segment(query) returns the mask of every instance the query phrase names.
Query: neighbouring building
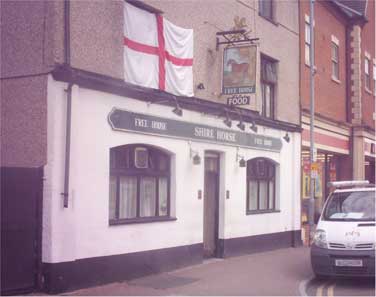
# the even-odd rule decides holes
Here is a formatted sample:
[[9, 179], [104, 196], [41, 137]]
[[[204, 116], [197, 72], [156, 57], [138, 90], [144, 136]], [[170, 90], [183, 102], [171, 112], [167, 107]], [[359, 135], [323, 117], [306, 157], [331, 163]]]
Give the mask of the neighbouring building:
[[[299, 77], [299, 1], [198, 1], [1, 1], [1, 125], [2, 149], [1, 156], [2, 208], [2, 292], [24, 292], [37, 289], [53, 293], [145, 275], [202, 262], [204, 257], [224, 257], [300, 245], [301, 141]], [[187, 75], [176, 80], [171, 73], [180, 73], [192, 65], [193, 58], [193, 93], [180, 95], [177, 85], [187, 83]], [[191, 28], [193, 33], [193, 56], [175, 57], [185, 49], [171, 43], [171, 35], [188, 41], [192, 32], [181, 28]], [[139, 26], [127, 13], [136, 13], [151, 26]], [[334, 131], [347, 141], [348, 123]], [[150, 45], [140, 42], [150, 32], [154, 34]], [[129, 82], [134, 74], [140, 81], [140, 85]], [[160, 82], [156, 87], [141, 86], [155, 83], [155, 76]], [[341, 31], [334, 34], [340, 41], [343, 37]], [[154, 67], [141, 67], [146, 60]]]
[[[375, 79], [375, 69], [374, 65], [375, 57], [375, 1], [314, 1], [314, 20], [315, 74], [314, 78], [315, 84], [314, 94], [315, 98], [315, 116], [314, 139], [317, 152], [318, 177], [315, 181], [315, 213], [318, 215], [329, 192], [327, 182], [336, 180], [365, 179], [375, 183]], [[308, 200], [310, 196], [310, 55], [310, 1], [300, 1], [300, 88], [302, 111], [301, 117], [302, 125], [302, 222], [307, 224], [308, 210]]]

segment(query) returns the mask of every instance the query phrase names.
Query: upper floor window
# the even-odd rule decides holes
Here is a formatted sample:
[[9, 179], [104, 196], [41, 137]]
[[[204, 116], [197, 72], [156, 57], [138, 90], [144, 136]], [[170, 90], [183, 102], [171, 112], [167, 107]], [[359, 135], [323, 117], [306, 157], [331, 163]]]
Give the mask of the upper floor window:
[[110, 224], [167, 219], [170, 215], [170, 158], [168, 154], [156, 148], [145, 145], [125, 145], [110, 149], [110, 174], [109, 207], [109, 214]]
[[274, 7], [274, 0], [259, 0], [259, 15], [263, 17], [272, 21], [274, 20], [274, 16], [273, 11]]
[[276, 201], [276, 165], [271, 161], [267, 159], [263, 158], [256, 158], [247, 161], [247, 213], [264, 212], [277, 210]]
[[261, 55], [261, 83], [262, 105], [262, 110], [261, 112], [264, 117], [274, 118], [275, 91], [277, 82], [277, 62], [271, 59]]
[[332, 78], [335, 80], [339, 80], [339, 47], [338, 42], [332, 41], [331, 46], [331, 53], [332, 71]]
[[371, 84], [370, 67], [370, 59], [367, 57], [366, 56], [364, 63], [365, 70], [364, 68], [365, 73], [365, 77], [364, 82], [365, 80], [365, 86], [366, 90], [371, 90]]
[[310, 37], [310, 23], [309, 16], [305, 15], [305, 64], [309, 66], [310, 66], [310, 46], [311, 42]]
[[374, 90], [374, 95], [376, 95], [376, 64], [374, 64], [373, 67], [373, 76]]

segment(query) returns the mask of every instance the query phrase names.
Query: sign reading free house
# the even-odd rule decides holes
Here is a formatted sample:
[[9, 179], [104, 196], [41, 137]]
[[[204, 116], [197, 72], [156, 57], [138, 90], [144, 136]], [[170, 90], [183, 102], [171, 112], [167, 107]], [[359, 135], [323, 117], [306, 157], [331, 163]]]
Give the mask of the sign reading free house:
[[249, 147], [275, 151], [280, 151], [282, 147], [282, 141], [278, 138], [252, 134], [225, 129], [187, 122], [153, 116], [114, 108], [109, 114], [108, 119], [112, 129], [123, 131], [134, 131], [147, 134], [160, 135], [168, 137], [180, 138], [208, 142], [214, 142], [228, 145]]

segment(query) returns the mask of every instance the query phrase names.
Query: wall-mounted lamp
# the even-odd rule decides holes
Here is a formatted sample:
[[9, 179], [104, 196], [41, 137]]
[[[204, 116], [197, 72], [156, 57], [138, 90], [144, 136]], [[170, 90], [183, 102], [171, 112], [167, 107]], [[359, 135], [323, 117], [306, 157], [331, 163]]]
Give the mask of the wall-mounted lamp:
[[245, 124], [244, 124], [242, 116], [240, 111], [238, 111], [240, 120], [239, 119], [239, 123], [237, 125], [238, 128], [243, 131], [245, 130]]
[[244, 158], [244, 156], [239, 155], [239, 149], [237, 146], [236, 162], [239, 162], [239, 167], [243, 168], [246, 167], [246, 162]]
[[257, 133], [258, 129], [258, 127], [256, 125], [255, 121], [252, 121], [250, 128], [253, 132]]
[[204, 90], [205, 88], [204, 84], [201, 82], [197, 85], [196, 89], [197, 88], [199, 90]]
[[191, 143], [189, 140], [190, 152], [190, 157], [192, 160], [194, 165], [197, 165], [201, 164], [201, 158], [198, 153], [198, 152], [193, 150], [191, 147]]
[[286, 132], [285, 136], [283, 138], [288, 144], [290, 142], [290, 138], [287, 132]]
[[226, 126], [230, 128], [232, 126], [232, 122], [230, 118], [229, 117], [227, 110], [226, 111], [226, 119], [223, 121]]
[[182, 116], [183, 112], [179, 105], [176, 97], [174, 96], [173, 96], [175, 103], [176, 106], [175, 107], [173, 110], [173, 114], [174, 113], [179, 116]]
[[245, 130], [245, 125], [243, 121], [241, 119], [240, 121], [237, 125], [238, 128], [243, 131]]
[[[179, 116], [182, 116], [183, 112], [181, 108], [178, 103], [177, 99], [174, 95], [173, 97], [175, 104], [175, 108], [171, 111], [174, 113]], [[158, 104], [163, 103], [171, 101], [167, 99], [164, 100], [151, 102], [147, 102], [147, 104], [148, 108], [151, 104]]]

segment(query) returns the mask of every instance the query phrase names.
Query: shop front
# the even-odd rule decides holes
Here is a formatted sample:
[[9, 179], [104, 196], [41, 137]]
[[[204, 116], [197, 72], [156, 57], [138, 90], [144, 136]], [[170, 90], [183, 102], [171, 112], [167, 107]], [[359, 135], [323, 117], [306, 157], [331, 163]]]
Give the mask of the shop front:
[[204, 257], [227, 257], [299, 244], [300, 234], [300, 159], [300, 133], [283, 130], [258, 125], [257, 134], [248, 126], [244, 129], [224, 124], [224, 118], [190, 110], [175, 113], [171, 107], [78, 86], [72, 86], [70, 171], [69, 198], [60, 195], [64, 184], [64, 162], [66, 111], [64, 100], [66, 83], [56, 81], [50, 77], [48, 93], [48, 164], [45, 169], [43, 235], [43, 262], [46, 291], [55, 292], [155, 273], [201, 262]]
[[[321, 214], [322, 208], [330, 192], [328, 185], [329, 181], [335, 181], [351, 179], [351, 161], [349, 145], [349, 129], [345, 127], [341, 128], [316, 120], [316, 124], [314, 133], [315, 161], [313, 166], [314, 172], [314, 218], [316, 218]], [[301, 173], [302, 191], [301, 195], [302, 201], [302, 226], [304, 242], [308, 244], [308, 225], [309, 201], [311, 193], [310, 188], [311, 165], [310, 160], [310, 132], [309, 119], [304, 117], [303, 122], [302, 143], [302, 156], [301, 154], [302, 169]]]

